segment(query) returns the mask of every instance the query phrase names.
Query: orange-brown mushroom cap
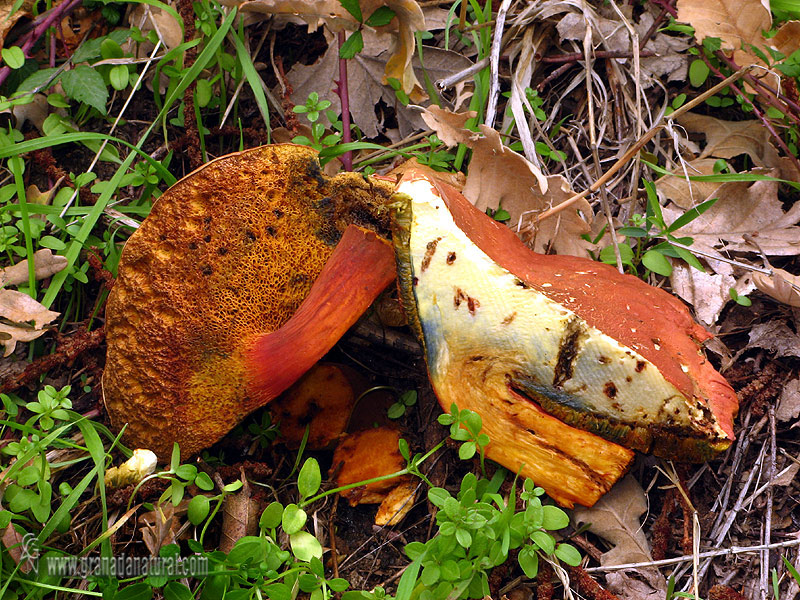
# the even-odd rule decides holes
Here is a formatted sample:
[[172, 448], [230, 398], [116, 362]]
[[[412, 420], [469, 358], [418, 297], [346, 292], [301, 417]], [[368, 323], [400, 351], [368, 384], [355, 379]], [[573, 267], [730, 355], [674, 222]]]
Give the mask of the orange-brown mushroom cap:
[[[248, 386], [254, 368], [248, 358], [257, 338], [281, 328], [300, 307], [349, 224], [386, 229], [388, 216], [383, 204], [392, 188], [354, 173], [328, 178], [322, 174], [314, 150], [300, 146], [282, 145], [257, 148], [217, 159], [178, 182], [156, 202], [148, 218], [126, 244], [119, 265], [119, 274], [106, 308], [108, 349], [103, 396], [114, 426], [127, 425], [126, 439], [134, 445], [151, 448], [162, 458], [169, 456], [174, 440], [179, 442], [184, 455], [191, 455], [217, 441], [251, 411], [270, 399]], [[351, 235], [387, 252], [386, 243], [360, 229]], [[351, 261], [346, 269], [363, 268], [368, 274], [372, 266]], [[386, 271], [372, 281], [375, 286], [386, 285]], [[350, 306], [351, 311], [363, 311], [363, 289], [360, 304]], [[282, 364], [288, 356], [276, 356], [271, 366]], [[327, 334], [327, 343], [336, 342]]]

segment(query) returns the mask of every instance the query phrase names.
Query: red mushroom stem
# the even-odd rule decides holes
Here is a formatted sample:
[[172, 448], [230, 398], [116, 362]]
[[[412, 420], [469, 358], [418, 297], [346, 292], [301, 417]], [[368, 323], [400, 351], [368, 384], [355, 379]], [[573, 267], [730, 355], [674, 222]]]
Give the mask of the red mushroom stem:
[[309, 294], [291, 318], [279, 330], [256, 337], [246, 355], [251, 375], [248, 387], [250, 399], [262, 404], [278, 396], [325, 355], [366, 310], [379, 294], [395, 277], [395, 259], [393, 247], [390, 243], [373, 232], [351, 224], [346, 229], [340, 241], [315, 282]]

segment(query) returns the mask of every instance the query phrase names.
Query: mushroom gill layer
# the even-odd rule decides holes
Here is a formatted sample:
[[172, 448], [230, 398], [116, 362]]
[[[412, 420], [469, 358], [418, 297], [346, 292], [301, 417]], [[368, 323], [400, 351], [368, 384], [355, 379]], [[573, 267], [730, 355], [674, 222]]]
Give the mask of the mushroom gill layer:
[[169, 456], [173, 441], [179, 441], [183, 455], [190, 455], [218, 440], [258, 405], [248, 392], [246, 351], [253, 337], [279, 329], [301, 305], [348, 224], [354, 223], [373, 229], [387, 229], [388, 216], [383, 204], [391, 192], [391, 186], [352, 173], [328, 178], [321, 173], [315, 151], [299, 145], [267, 146], [229, 155], [208, 163], [173, 186], [154, 205], [150, 215], [125, 245], [119, 265], [119, 274], [106, 308], [108, 352], [103, 384], [105, 402], [114, 426], [128, 425], [126, 436], [131, 444], [151, 448], [161, 457]]

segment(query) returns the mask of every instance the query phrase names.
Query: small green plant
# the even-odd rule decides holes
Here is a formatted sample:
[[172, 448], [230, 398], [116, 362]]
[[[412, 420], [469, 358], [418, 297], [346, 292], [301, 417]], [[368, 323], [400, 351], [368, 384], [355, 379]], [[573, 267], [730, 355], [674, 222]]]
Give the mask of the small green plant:
[[387, 416], [392, 419], [398, 419], [405, 415], [407, 409], [417, 404], [417, 394], [416, 390], [407, 390], [401, 394], [396, 402], [390, 406], [387, 412]]
[[[627, 243], [618, 246], [623, 264], [628, 266], [635, 274], [638, 262], [651, 271], [663, 276], [669, 276], [672, 272], [672, 266], [667, 257], [680, 258], [696, 269], [703, 271], [703, 266], [695, 256], [683, 246], [690, 246], [694, 240], [689, 237], [676, 238], [672, 233], [685, 226], [711, 208], [717, 200], [716, 198], [708, 200], [687, 211], [668, 225], [665, 222], [653, 183], [644, 180], [647, 196], [647, 210], [645, 215], [634, 215], [631, 219], [631, 225], [619, 229], [617, 233], [637, 240], [636, 253]], [[609, 264], [616, 264], [616, 259], [613, 246], [608, 246], [601, 251], [600, 260]], [[645, 245], [653, 239], [665, 239], [645, 250]]]
[[424, 600], [437, 600], [485, 597], [489, 595], [488, 576], [491, 569], [505, 562], [511, 551], [517, 550], [517, 563], [528, 578], [537, 577], [540, 558], [559, 559], [571, 565], [579, 564], [580, 555], [574, 547], [565, 543], [557, 543], [550, 531], [561, 529], [569, 525], [569, 518], [561, 508], [542, 504], [543, 489], [536, 487], [530, 479], [525, 480], [520, 498], [525, 508], [517, 513], [515, 483], [507, 499], [497, 493], [506, 473], [502, 468], [491, 480], [468, 474], [463, 478], [458, 494], [454, 497], [445, 489], [435, 487], [429, 490], [428, 499], [439, 509], [436, 516], [438, 533], [426, 543], [412, 542], [404, 550], [412, 562], [398, 585], [397, 599], [404, 600], [414, 597]]
[[459, 448], [458, 455], [463, 460], [469, 460], [478, 452], [480, 457], [481, 469], [485, 474], [485, 449], [490, 441], [488, 435], [481, 432], [482, 426], [482, 420], [479, 414], [473, 411], [466, 409], [459, 410], [454, 402], [449, 412], [438, 416], [438, 422], [442, 425], [450, 427], [450, 437], [454, 440], [463, 442]]

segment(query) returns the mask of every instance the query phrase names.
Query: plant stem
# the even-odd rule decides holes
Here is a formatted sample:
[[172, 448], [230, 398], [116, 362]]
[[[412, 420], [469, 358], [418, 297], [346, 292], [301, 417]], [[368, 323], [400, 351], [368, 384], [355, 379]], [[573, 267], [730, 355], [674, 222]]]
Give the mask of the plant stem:
[[[339, 57], [339, 79], [337, 83], [336, 93], [339, 95], [342, 114], [342, 143], [348, 143], [352, 141], [351, 134], [351, 125], [349, 107], [349, 97], [347, 67], [347, 59]], [[352, 151], [348, 151], [341, 155], [340, 159], [346, 171], [353, 171], [353, 166]], [[345, 32], [341, 30], [338, 34], [338, 46], [340, 50], [345, 42]]]
[[[353, 483], [328, 490], [311, 497], [300, 503], [298, 507], [303, 508], [321, 499], [333, 494], [373, 483], [387, 480], [403, 476], [411, 473], [411, 464], [405, 468], [397, 472]], [[444, 446], [444, 439], [426, 453], [416, 462], [414, 466], [421, 464], [440, 449]], [[417, 473], [427, 484], [432, 485], [421, 473]]]
[[[49, 28], [62, 19], [80, 5], [83, 0], [68, 0], [58, 6], [53, 8], [46, 17], [41, 20], [25, 37], [23, 42], [21, 48], [26, 58], [29, 58], [29, 52], [34, 45]], [[7, 66], [3, 66], [0, 70], [0, 86], [6, 80], [12, 70]]]

